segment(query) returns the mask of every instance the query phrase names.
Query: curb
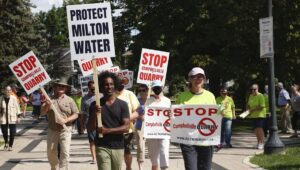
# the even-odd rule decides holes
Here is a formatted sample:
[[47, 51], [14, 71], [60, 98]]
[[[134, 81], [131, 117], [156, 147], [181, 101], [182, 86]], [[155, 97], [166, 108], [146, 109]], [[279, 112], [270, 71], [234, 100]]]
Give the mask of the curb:
[[[250, 160], [253, 156], [254, 155], [250, 156], [247, 156], [247, 157], [243, 159], [243, 163], [249, 166], [254, 169], [261, 170], [265, 170], [265, 169], [255, 164], [252, 164], [250, 161]], [[256, 155], [264, 153], [262, 152], [264, 151], [259, 151], [254, 154]]]

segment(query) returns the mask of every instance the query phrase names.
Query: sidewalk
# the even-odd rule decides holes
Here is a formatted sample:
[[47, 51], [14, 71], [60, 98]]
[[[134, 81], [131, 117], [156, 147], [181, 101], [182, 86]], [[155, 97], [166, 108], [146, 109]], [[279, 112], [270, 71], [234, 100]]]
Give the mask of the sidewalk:
[[[6, 170], [11, 169], [18, 170], [31, 169], [29, 170], [51, 169], [47, 160], [46, 147], [46, 130], [47, 126], [46, 121], [41, 121], [40, 123], [32, 124], [33, 120], [28, 117], [18, 126], [23, 128], [16, 137], [14, 147], [12, 152], [4, 151], [2, 146], [0, 150], [0, 170]], [[249, 156], [250, 156], [263, 151], [252, 148], [256, 143], [256, 139], [253, 133], [239, 133], [232, 136], [232, 143], [235, 148], [226, 149], [222, 149], [218, 152], [214, 154], [213, 161], [213, 170], [234, 169], [256, 169], [242, 162], [243, 160]], [[77, 136], [79, 135], [73, 133], [71, 148], [70, 169], [75, 170], [83, 170], [85, 169], [96, 170], [97, 166], [89, 163], [91, 159], [90, 154], [88, 141], [86, 135]], [[184, 170], [184, 164], [181, 153], [180, 148], [174, 145], [171, 145], [170, 152], [170, 170]], [[281, 135], [283, 143], [292, 144], [292, 142], [300, 143], [300, 138], [294, 139], [289, 139], [287, 135]], [[144, 164], [144, 169], [146, 170], [151, 169], [151, 163], [148, 157], [147, 150], [146, 151], [146, 160]], [[136, 152], [134, 149], [133, 154], [132, 170], [138, 169], [136, 158]], [[123, 169], [125, 169], [125, 165], [123, 162]]]

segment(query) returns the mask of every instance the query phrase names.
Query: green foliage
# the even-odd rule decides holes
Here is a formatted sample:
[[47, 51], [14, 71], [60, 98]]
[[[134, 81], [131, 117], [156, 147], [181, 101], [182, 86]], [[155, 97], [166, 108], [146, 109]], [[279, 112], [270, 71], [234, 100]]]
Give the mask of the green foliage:
[[[184, 1], [178, 0], [159, 1], [151, 0], [142, 1], [134, 0], [126, 0], [126, 7], [127, 9], [123, 16], [124, 20], [128, 21], [132, 24], [131, 28], [137, 29], [141, 32], [133, 38], [133, 43], [130, 47], [133, 52], [133, 56], [130, 62], [130, 67], [137, 68], [140, 56], [141, 48], [150, 48], [160, 50], [169, 51], [171, 55], [169, 63], [167, 80], [172, 80], [174, 75], [186, 76], [187, 72], [194, 66], [200, 66], [204, 68], [210, 81], [210, 89], [218, 95], [219, 86], [230, 80], [235, 80], [236, 98], [240, 106], [244, 106], [244, 100], [246, 96], [248, 87], [254, 82], [263, 85], [267, 83], [268, 71], [268, 66], [266, 60], [259, 58], [259, 34], [258, 19], [267, 16], [267, 3], [258, 0], [248, 1], [242, 1], [226, 0], [221, 3], [217, 0], [205, 1], [188, 0]], [[273, 0], [274, 5], [275, 65], [276, 77], [283, 81], [291, 81], [300, 76], [296, 63], [299, 63], [299, 47], [295, 44], [299, 44], [299, 29], [294, 29], [299, 27], [299, 1], [285, 1]]]
[[290, 170], [295, 169], [295, 170], [300, 168], [300, 147], [289, 147], [291, 148], [287, 148], [285, 153], [283, 154], [276, 154], [266, 155], [262, 154], [254, 156], [250, 161], [251, 163], [259, 165], [259, 166], [269, 170], [273, 170], [288, 169]]
[[[235, 84], [233, 88], [235, 90], [234, 97], [239, 107], [244, 107], [247, 90], [251, 83], [258, 83], [262, 86], [268, 82], [268, 65], [266, 59], [259, 59], [259, 31], [258, 19], [267, 16], [267, 1], [254, 0], [250, 1], [223, 0], [221, 4], [218, 0], [205, 1], [201, 0], [168, 0], [164, 1], [150, 0], [125, 0], [117, 2], [113, 1], [112, 6], [113, 12], [123, 8], [122, 16], [113, 16], [113, 24], [116, 54], [114, 62], [123, 69], [130, 69], [137, 73], [142, 47], [170, 52], [170, 57], [167, 74], [167, 83], [170, 87], [170, 94], [174, 95], [185, 86], [185, 77], [190, 69], [195, 66], [203, 67], [209, 80], [210, 89], [218, 95], [219, 87], [229, 80], [234, 80]], [[63, 7], [53, 8], [49, 11], [32, 15], [29, 8], [31, 5], [29, 0], [0, 0], [0, 85], [15, 81], [7, 65], [30, 50], [34, 51], [47, 69], [58, 59], [54, 53], [57, 49], [69, 47], [66, 11], [66, 5], [73, 4], [104, 2], [100, 0], [65, 0]], [[275, 55], [275, 75], [279, 81], [288, 82], [299, 81], [300, 73], [298, 67], [300, 63], [299, 50], [300, 38], [300, 14], [299, 10], [300, 0], [289, 1], [285, 0], [273, 0]], [[134, 55], [125, 57], [123, 55], [129, 49]], [[131, 32], [137, 33], [132, 36]]]
[[42, 50], [40, 49], [45, 40], [40, 37], [42, 37], [39, 33], [43, 30], [38, 29], [37, 23], [35, 19], [32, 15], [30, 9], [31, 5], [29, 0], [1, 0], [0, 3], [0, 75], [0, 86], [4, 86], [11, 83], [17, 83], [16, 79], [13, 75], [8, 66], [11, 63], [31, 50], [36, 51]]
[[172, 79], [169, 81], [168, 82], [169, 88], [169, 92], [168, 96], [175, 96], [179, 94], [177, 93], [183, 92], [187, 87], [185, 77], [178, 75], [174, 75]]

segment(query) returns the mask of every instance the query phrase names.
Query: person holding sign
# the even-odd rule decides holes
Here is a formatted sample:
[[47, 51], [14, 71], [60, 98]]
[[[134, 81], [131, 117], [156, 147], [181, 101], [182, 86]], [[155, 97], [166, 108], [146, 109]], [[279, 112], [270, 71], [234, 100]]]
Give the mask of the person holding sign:
[[222, 119], [221, 134], [221, 147], [230, 148], [232, 148], [231, 141], [231, 134], [232, 120], [235, 119], [236, 119], [235, 110], [235, 105], [233, 99], [227, 95], [228, 93], [228, 92], [227, 88], [223, 87], [220, 91], [220, 96], [216, 100], [217, 104], [223, 105], [225, 107], [223, 112], [221, 112], [223, 117]]
[[[10, 86], [5, 87], [5, 96], [0, 99], [0, 106], [1, 104], [0, 111], [0, 118], [1, 132], [2, 132], [5, 144], [4, 146], [4, 150], [12, 151], [13, 144], [16, 131], [16, 125], [20, 120], [21, 113], [17, 98], [15, 96], [11, 95], [12, 90]], [[8, 128], [10, 133], [9, 136], [9, 140], [8, 137]]]
[[248, 109], [250, 113], [248, 117], [252, 119], [253, 121], [253, 125], [257, 139], [257, 142], [256, 149], [263, 149], [264, 147], [264, 133], [263, 129], [265, 121], [266, 113], [266, 109], [264, 95], [260, 93], [259, 94], [258, 88], [259, 88], [257, 84], [253, 84], [250, 89], [251, 91], [251, 93], [248, 99], [247, 105], [247, 109]]
[[138, 114], [137, 110], [139, 106], [139, 102], [136, 96], [133, 92], [130, 91], [125, 89], [125, 84], [128, 82], [124, 82], [124, 79], [122, 79], [122, 76], [118, 76], [119, 80], [120, 83], [116, 91], [116, 94], [117, 98], [127, 102], [128, 106], [130, 115], [130, 124], [129, 133], [124, 134], [125, 139], [124, 143], [125, 149], [124, 151], [125, 153], [124, 157], [126, 165], [126, 170], [131, 170], [132, 159], [131, 150], [130, 148], [132, 143], [133, 135], [133, 125], [134, 121], [138, 118]]
[[[168, 169], [169, 165], [169, 150], [170, 140], [168, 139], [147, 139], [147, 142], [148, 150], [152, 165], [152, 170], [157, 170], [158, 168], [158, 164], [160, 164], [160, 166], [161, 170], [164, 170]], [[146, 101], [145, 106], [158, 107], [164, 107], [169, 108], [171, 107], [171, 103], [170, 99], [164, 96], [162, 90], [162, 83], [160, 80], [156, 80], [152, 82], [151, 86], [153, 93], [154, 91], [154, 96], [152, 96]]]
[[[197, 104], [202, 105], [215, 105], [216, 103], [215, 96], [210, 92], [204, 89], [203, 86], [206, 79], [205, 74], [203, 69], [199, 67], [194, 67], [188, 74], [188, 79], [190, 83], [190, 90], [181, 93], [178, 97], [176, 104], [193, 105]], [[192, 145], [180, 144], [183, 156], [185, 167], [186, 170], [210, 170], [211, 168], [213, 153], [213, 146], [196, 145]]]
[[[100, 106], [96, 105], [96, 100], [92, 103], [89, 109], [90, 115], [94, 128], [96, 128], [98, 133], [102, 133], [103, 137], [98, 136], [97, 134], [95, 142], [97, 147], [96, 150], [96, 154], [98, 170], [121, 170], [124, 153], [124, 133], [127, 133], [129, 129], [130, 119], [128, 106], [126, 102], [115, 97], [114, 93], [115, 91], [115, 87], [118, 87], [118, 79], [116, 75], [112, 73], [105, 71], [100, 74], [98, 79], [99, 87], [100, 92], [103, 93], [103, 97], [100, 100]], [[102, 123], [103, 127], [97, 129], [97, 114], [101, 109], [101, 113]]]
[[[48, 126], [47, 145], [47, 149], [48, 159], [51, 166], [51, 170], [64, 169], [68, 169], [69, 159], [69, 153], [70, 149], [72, 132], [71, 133], [72, 127], [72, 122], [78, 118], [79, 111], [73, 99], [65, 94], [70, 87], [67, 83], [66, 79], [62, 78], [57, 82], [54, 83], [54, 95], [52, 98], [52, 103], [48, 100], [42, 105], [41, 109], [41, 113], [48, 115]], [[57, 110], [64, 118], [62, 124], [65, 124], [67, 128], [63, 128], [61, 124], [56, 123], [54, 110], [50, 108], [52, 104]], [[58, 158], [58, 154], [57, 148], [58, 150], [58, 144], [60, 144], [60, 158]]]
[[138, 110], [139, 115], [135, 123], [135, 135], [137, 142], [137, 160], [139, 168], [139, 170], [142, 170], [142, 165], [144, 161], [145, 157], [145, 142], [142, 128], [144, 119], [145, 105], [148, 95], [148, 86], [144, 84], [140, 84], [139, 87], [138, 91], [139, 93], [139, 97], [138, 99], [140, 103]]

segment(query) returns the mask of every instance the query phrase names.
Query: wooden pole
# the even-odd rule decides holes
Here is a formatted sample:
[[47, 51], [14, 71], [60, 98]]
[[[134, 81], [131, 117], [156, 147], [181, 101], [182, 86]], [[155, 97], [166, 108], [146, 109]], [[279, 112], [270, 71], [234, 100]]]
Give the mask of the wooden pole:
[[[99, 89], [98, 78], [98, 72], [96, 63], [96, 59], [94, 56], [92, 60], [93, 68], [93, 77], [95, 88], [95, 97], [96, 105], [100, 106], [100, 99], [99, 101], [100, 97]], [[102, 128], [103, 126], [102, 124], [101, 111], [100, 111], [96, 113], [97, 117], [97, 124], [98, 128]], [[103, 136], [103, 134], [99, 133], [99, 137], [102, 138]]]
[[67, 129], [66, 125], [62, 123], [63, 118], [62, 117], [62, 116], [57, 110], [54, 106], [52, 102], [52, 101], [43, 87], [40, 88], [40, 89], [45, 97], [46, 99], [46, 100], [50, 101], [50, 106], [53, 111], [54, 111], [55, 118], [55, 122], [63, 126], [64, 129]]

